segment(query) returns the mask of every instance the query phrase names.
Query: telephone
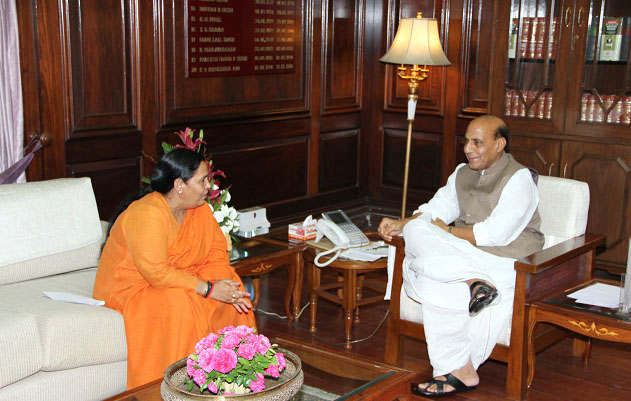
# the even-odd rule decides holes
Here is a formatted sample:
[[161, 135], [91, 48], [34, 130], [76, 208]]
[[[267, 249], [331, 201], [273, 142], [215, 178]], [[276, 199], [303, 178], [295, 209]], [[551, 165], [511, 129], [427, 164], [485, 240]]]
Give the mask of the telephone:
[[[324, 235], [336, 246], [332, 249], [321, 253], [315, 258], [314, 262], [317, 266], [322, 267], [326, 266], [336, 260], [342, 249], [361, 246], [371, 243], [365, 235], [358, 227], [354, 225], [345, 213], [341, 210], [322, 213], [323, 218], [318, 220], [316, 224], [317, 234], [315, 242], [318, 242]], [[336, 252], [334, 256], [330, 258], [327, 262], [321, 263], [319, 261], [321, 257], [331, 254], [331, 253]]]

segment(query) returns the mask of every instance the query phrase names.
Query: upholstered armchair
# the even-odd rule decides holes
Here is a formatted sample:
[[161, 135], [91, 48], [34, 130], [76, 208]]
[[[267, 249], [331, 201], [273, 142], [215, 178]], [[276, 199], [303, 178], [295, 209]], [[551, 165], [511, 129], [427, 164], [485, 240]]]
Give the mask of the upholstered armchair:
[[[518, 400], [525, 398], [527, 387], [527, 325], [530, 302], [555, 294], [591, 278], [596, 247], [604, 244], [605, 236], [585, 233], [589, 204], [589, 189], [586, 183], [569, 179], [541, 176], [538, 183], [540, 201], [538, 209], [541, 217], [541, 230], [545, 236], [545, 244], [543, 250], [515, 262], [516, 276], [514, 302], [512, 318], [508, 319], [490, 358], [508, 363], [506, 390], [507, 397]], [[402, 355], [402, 336], [424, 340], [421, 305], [408, 297], [402, 285], [402, 271], [405, 243], [402, 238], [395, 238], [389, 243], [396, 247], [385, 355], [385, 360], [392, 364], [400, 364]], [[550, 327], [544, 327], [533, 340], [535, 351], [540, 350], [561, 339], [565, 333]], [[581, 351], [578, 345], [574, 352]]]

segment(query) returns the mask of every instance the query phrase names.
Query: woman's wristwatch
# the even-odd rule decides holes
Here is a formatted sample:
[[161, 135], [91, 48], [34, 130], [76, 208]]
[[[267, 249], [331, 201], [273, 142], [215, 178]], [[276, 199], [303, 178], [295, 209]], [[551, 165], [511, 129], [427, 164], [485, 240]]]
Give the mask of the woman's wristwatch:
[[214, 282], [212, 281], [207, 281], [206, 291], [205, 292], [203, 296], [206, 298], [208, 298], [211, 294], [213, 290], [214, 284]]

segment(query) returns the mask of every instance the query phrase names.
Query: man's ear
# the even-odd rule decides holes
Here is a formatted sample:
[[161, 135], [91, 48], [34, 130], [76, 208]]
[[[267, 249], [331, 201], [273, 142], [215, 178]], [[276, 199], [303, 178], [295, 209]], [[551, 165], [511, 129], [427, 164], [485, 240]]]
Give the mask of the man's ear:
[[496, 148], [497, 152], [501, 152], [506, 146], [506, 138], [502, 136], [496, 140]]

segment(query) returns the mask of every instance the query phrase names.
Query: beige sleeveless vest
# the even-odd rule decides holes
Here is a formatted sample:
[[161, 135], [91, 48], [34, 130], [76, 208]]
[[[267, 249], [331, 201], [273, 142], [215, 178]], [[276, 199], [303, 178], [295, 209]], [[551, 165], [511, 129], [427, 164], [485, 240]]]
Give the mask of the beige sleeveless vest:
[[[525, 167], [520, 164], [509, 154], [503, 153], [499, 160], [482, 174], [465, 166], [458, 170], [456, 178], [456, 187], [460, 210], [459, 218], [455, 222], [455, 227], [471, 227], [475, 224], [486, 219], [498, 203], [502, 191], [509, 179], [519, 170]], [[529, 255], [542, 249], [544, 242], [544, 235], [539, 231], [540, 223], [540, 217], [536, 209], [530, 221], [519, 237], [506, 246], [496, 247], [478, 246], [479, 249], [502, 257], [519, 258]]]

